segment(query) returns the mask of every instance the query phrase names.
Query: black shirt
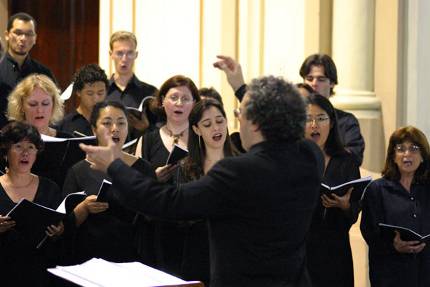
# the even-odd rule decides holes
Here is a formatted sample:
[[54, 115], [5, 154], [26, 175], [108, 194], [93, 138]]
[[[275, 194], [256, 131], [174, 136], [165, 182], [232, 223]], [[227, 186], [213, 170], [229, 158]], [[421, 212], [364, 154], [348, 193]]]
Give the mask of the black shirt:
[[62, 121], [58, 123], [57, 127], [55, 128], [59, 130], [78, 137], [81, 136], [73, 132], [76, 131], [86, 136], [90, 136], [93, 135], [91, 125], [86, 118], [75, 110], [64, 117]]
[[157, 90], [156, 87], [141, 81], [134, 75], [133, 76], [128, 83], [126, 87], [123, 91], [117, 86], [113, 78], [113, 76], [109, 82], [109, 86], [106, 99], [109, 100], [117, 101], [122, 103], [126, 106], [137, 108], [139, 107], [143, 99], [149, 96], [154, 96]]
[[20, 69], [17, 62], [7, 53], [6, 53], [5, 57], [1, 60], [0, 65], [0, 128], [4, 126], [7, 122], [6, 118], [5, 113], [7, 109], [8, 98], [9, 94], [21, 80], [31, 74], [36, 73], [43, 74], [51, 78], [56, 83], [54, 76], [50, 70], [46, 67], [35, 60], [31, 59], [29, 55], [27, 56]]
[[430, 247], [427, 245], [419, 254], [403, 254], [396, 251], [394, 247], [392, 238], [385, 238], [381, 233], [378, 223], [384, 223], [409, 228], [421, 234], [430, 234], [430, 186], [422, 184], [412, 184], [409, 192], [397, 181], [393, 181], [383, 178], [381, 178], [371, 183], [367, 189], [362, 200], [362, 207], [361, 232], [369, 247], [369, 275], [372, 286], [404, 286], [419, 287], [430, 286]]
[[207, 218], [209, 223], [211, 271], [211, 286], [294, 286], [305, 271], [305, 239], [311, 220], [313, 210], [318, 198], [323, 166], [323, 157], [318, 147], [310, 141], [301, 141], [296, 143], [275, 144], [264, 142], [254, 145], [249, 152], [236, 157], [225, 158], [217, 163], [206, 175], [197, 180], [178, 187], [160, 183], [150, 177], [133, 170], [119, 160], [114, 161], [108, 168], [108, 172], [119, 191], [114, 193], [125, 205], [150, 215], [179, 219]]
[[[140, 105], [144, 99], [151, 96], [156, 96], [157, 88], [151, 85], [141, 81], [133, 74], [133, 77], [129, 81], [126, 87], [123, 91], [117, 86], [112, 76], [109, 82], [109, 87], [107, 93], [106, 100], [110, 100], [120, 102], [127, 107], [139, 108]], [[151, 131], [159, 120], [156, 114], [152, 113], [148, 107], [149, 101], [145, 101], [145, 105], [143, 106], [143, 110], [147, 116], [150, 126], [149, 128]], [[128, 140], [132, 140], [137, 138], [143, 135], [142, 133], [135, 129], [130, 126]]]

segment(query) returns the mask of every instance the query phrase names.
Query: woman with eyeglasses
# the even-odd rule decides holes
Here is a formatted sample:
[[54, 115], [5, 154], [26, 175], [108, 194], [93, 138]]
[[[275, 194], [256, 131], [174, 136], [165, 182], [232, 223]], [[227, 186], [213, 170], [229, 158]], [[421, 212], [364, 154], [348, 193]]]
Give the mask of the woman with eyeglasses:
[[[142, 147], [142, 153], [147, 161], [148, 160], [156, 171], [157, 177], [160, 181], [176, 184], [180, 182], [178, 165], [166, 165], [167, 159], [175, 144], [187, 149], [189, 133], [189, 116], [192, 109], [195, 104], [200, 101], [200, 96], [197, 88], [194, 83], [190, 78], [181, 75], [177, 75], [170, 78], [163, 83], [156, 97], [156, 102], [160, 115], [164, 122], [161, 127], [145, 134]], [[170, 273], [179, 275], [181, 268], [183, 243], [184, 239], [184, 229], [181, 223], [157, 220], [154, 223], [154, 249], [156, 253], [156, 267]]]
[[57, 238], [63, 231], [63, 224], [53, 225], [47, 227], [46, 233], [49, 239], [38, 249], [27, 241], [24, 235], [14, 229], [16, 222], [5, 215], [23, 198], [50, 208], [56, 209], [61, 201], [61, 193], [59, 187], [49, 179], [32, 174], [31, 169], [39, 151], [43, 149], [43, 142], [36, 128], [26, 123], [13, 121], [9, 123], [0, 132], [0, 155], [6, 159], [7, 165], [6, 173], [0, 176], [0, 271], [2, 275], [0, 281], [2, 286], [47, 286], [48, 276], [46, 268], [55, 266], [59, 251], [53, 239]]
[[361, 222], [361, 232], [369, 247], [369, 276], [372, 287], [379, 286], [389, 287], [394, 286], [402, 286], [419, 287], [430, 286], [430, 254], [429, 247], [418, 241], [405, 241], [396, 230], [395, 236], [385, 236], [378, 224], [382, 223], [409, 228], [420, 234], [430, 234], [430, 172], [429, 168], [430, 156], [429, 144], [423, 132], [412, 126], [398, 128], [390, 137], [385, 164], [381, 178], [371, 183], [364, 194], [362, 202], [363, 211]]
[[[356, 221], [360, 210], [358, 201], [351, 198], [352, 189], [349, 189], [345, 195], [339, 196], [333, 193], [329, 195], [322, 193], [315, 209], [307, 240], [307, 265], [313, 286], [354, 286], [353, 266], [349, 235], [349, 229]], [[325, 159], [325, 170], [322, 182], [329, 186], [335, 186], [356, 179], [360, 178], [359, 168], [355, 163], [352, 156], [345, 148], [340, 138], [337, 123], [336, 111], [328, 99], [318, 94], [311, 94], [306, 98], [307, 104], [307, 115], [305, 133], [306, 138], [313, 141], [320, 147]]]

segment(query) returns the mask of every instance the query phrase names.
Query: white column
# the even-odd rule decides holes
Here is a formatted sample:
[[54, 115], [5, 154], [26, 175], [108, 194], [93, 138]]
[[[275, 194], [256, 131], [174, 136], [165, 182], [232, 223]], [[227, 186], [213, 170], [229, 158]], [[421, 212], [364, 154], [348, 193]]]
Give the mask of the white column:
[[427, 137], [430, 137], [430, 122], [428, 118], [430, 102], [429, 91], [427, 85], [429, 81], [429, 76], [428, 69], [430, 65], [430, 56], [429, 52], [430, 46], [430, 36], [426, 29], [430, 24], [430, 2], [426, 0], [407, 1], [407, 28], [406, 49], [405, 56], [406, 60], [405, 85], [406, 91], [401, 104], [405, 115], [405, 122], [400, 123], [403, 125], [413, 125], [420, 129], [425, 133]]
[[332, 99], [335, 105], [343, 109], [354, 110], [380, 110], [380, 103], [375, 97], [373, 90], [374, 68], [374, 17], [375, 5], [373, 0], [334, 0], [333, 5], [333, 24], [332, 55], [337, 67], [338, 72], [339, 84], [336, 90], [337, 96]]

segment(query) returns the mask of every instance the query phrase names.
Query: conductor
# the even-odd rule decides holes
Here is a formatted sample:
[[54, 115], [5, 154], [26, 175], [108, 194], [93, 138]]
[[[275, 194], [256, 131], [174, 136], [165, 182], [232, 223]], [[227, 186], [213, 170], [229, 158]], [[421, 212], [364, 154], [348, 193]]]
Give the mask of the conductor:
[[269, 76], [253, 80], [248, 87], [244, 99], [235, 113], [240, 123], [240, 134], [243, 146], [248, 152], [239, 156], [225, 158], [217, 163], [207, 174], [196, 181], [177, 186], [161, 183], [150, 177], [135, 171], [121, 161], [111, 142], [107, 147], [80, 145], [86, 153], [92, 168], [108, 172], [116, 189], [122, 191], [114, 193], [126, 206], [148, 215], [174, 219], [188, 219], [207, 218], [209, 226], [211, 281], [211, 287], [229, 286], [310, 286], [305, 265], [305, 236], [309, 227], [313, 210], [319, 196], [319, 190], [323, 168], [323, 156], [316, 145], [303, 139], [306, 116], [305, 105], [299, 93], [291, 84], [280, 78]]

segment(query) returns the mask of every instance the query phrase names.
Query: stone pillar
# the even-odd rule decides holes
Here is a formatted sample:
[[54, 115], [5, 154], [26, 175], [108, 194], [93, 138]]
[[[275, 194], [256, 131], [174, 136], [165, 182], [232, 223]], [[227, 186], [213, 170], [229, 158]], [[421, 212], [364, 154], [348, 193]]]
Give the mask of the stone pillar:
[[375, 4], [374, 0], [333, 0], [333, 7], [332, 56], [337, 66], [339, 83], [335, 90], [336, 94], [332, 99], [333, 104], [338, 108], [354, 113], [360, 122], [361, 130], [366, 143], [366, 147], [364, 157], [363, 167], [372, 171], [378, 172], [382, 167], [384, 159], [384, 143], [381, 117], [380, 100], [375, 96], [374, 89], [374, 35], [375, 27], [374, 22], [375, 8]]

